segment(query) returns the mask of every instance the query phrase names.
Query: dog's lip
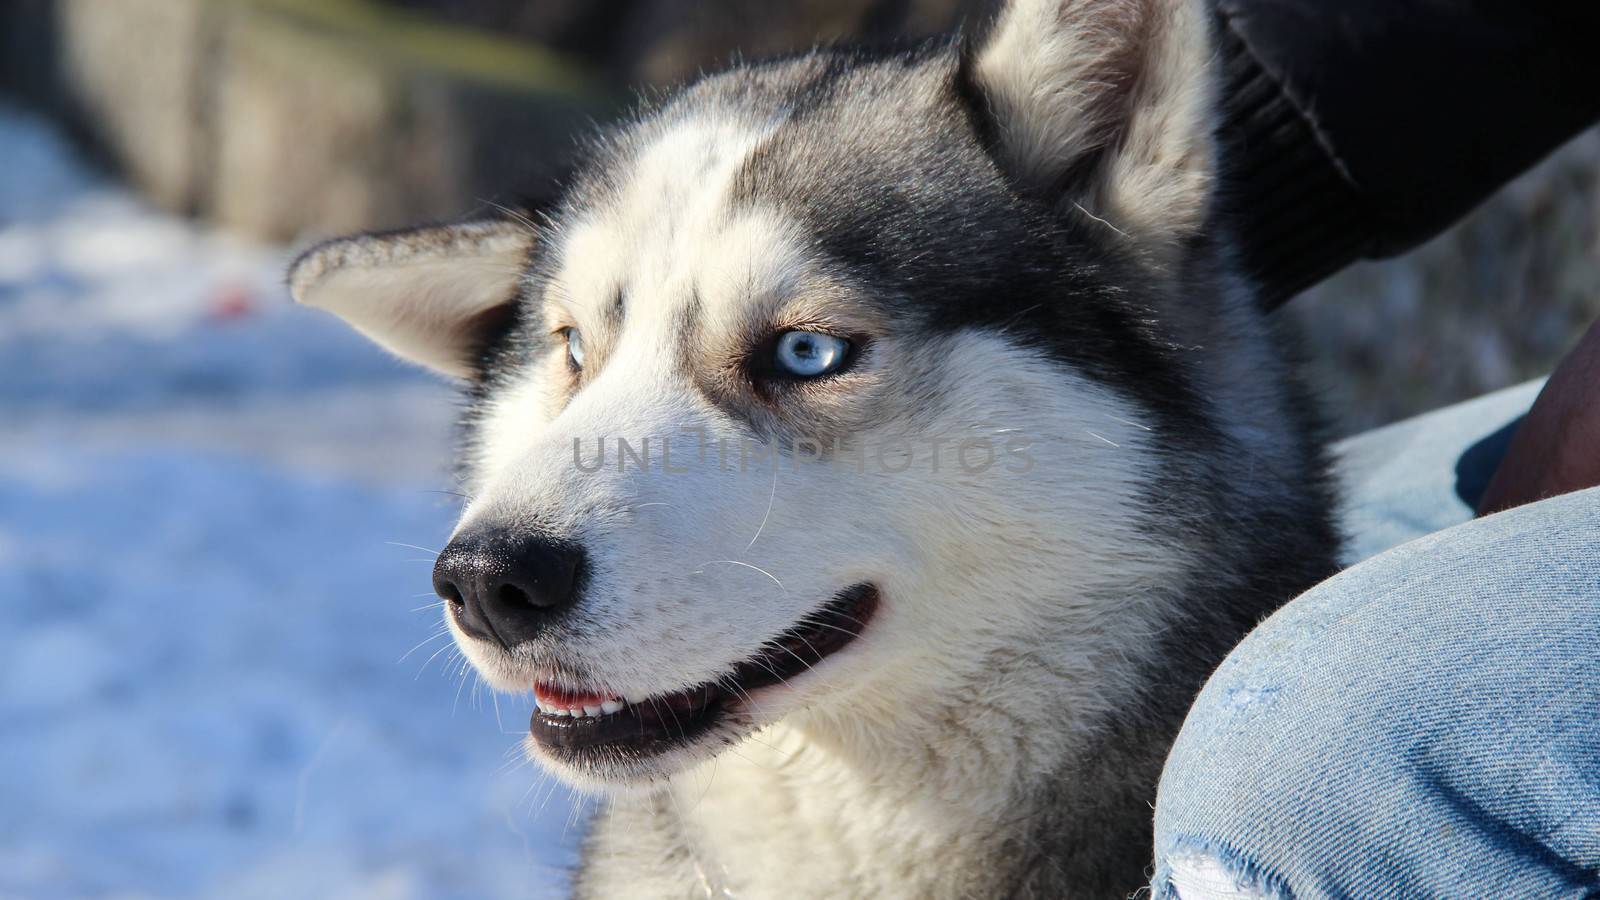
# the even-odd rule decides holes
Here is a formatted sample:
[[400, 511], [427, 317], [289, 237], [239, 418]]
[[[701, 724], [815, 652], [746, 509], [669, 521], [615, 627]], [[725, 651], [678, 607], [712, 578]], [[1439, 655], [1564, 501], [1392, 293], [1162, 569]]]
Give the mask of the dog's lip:
[[544, 680], [535, 685], [535, 698], [540, 707], [530, 718], [530, 734], [536, 745], [570, 763], [582, 766], [588, 759], [615, 758], [621, 753], [637, 759], [687, 745], [717, 726], [725, 714], [746, 704], [751, 692], [796, 678], [856, 639], [870, 620], [879, 602], [879, 591], [873, 584], [861, 583], [839, 592], [825, 605], [783, 633], [763, 643], [756, 653], [730, 667], [728, 675], [682, 690], [656, 695], [599, 714], [569, 715], [567, 709], [598, 708], [623, 702], [618, 694], [590, 686], [578, 688]]
[[578, 688], [566, 686], [553, 681], [538, 681], [534, 688], [535, 701], [541, 710], [549, 710], [561, 708], [597, 707], [620, 699], [620, 695], [610, 691]]

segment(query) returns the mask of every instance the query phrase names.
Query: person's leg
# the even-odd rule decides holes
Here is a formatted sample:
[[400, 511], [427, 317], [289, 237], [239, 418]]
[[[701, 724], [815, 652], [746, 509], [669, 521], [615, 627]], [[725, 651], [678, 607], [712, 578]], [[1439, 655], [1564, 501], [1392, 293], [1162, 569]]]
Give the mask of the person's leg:
[[1261, 624], [1222, 664], [1197, 699], [1167, 762], [1156, 803], [1156, 900], [1206, 900], [1223, 897], [1577, 897], [1600, 892], [1600, 493], [1597, 487], [1453, 527], [1385, 552], [1316, 587]]
[[1345, 439], [1334, 447], [1335, 468], [1341, 496], [1341, 521], [1349, 538], [1343, 560], [1349, 565], [1407, 541], [1472, 519], [1478, 503], [1523, 414], [1529, 409], [1544, 382], [1542, 378]]

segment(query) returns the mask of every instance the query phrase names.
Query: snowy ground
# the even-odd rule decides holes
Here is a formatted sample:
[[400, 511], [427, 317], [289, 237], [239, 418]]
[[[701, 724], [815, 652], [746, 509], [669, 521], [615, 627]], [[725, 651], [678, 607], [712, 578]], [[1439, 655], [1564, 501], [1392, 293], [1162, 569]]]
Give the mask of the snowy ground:
[[402, 545], [438, 547], [455, 512], [444, 465], [452, 413], [449, 391], [383, 357], [328, 318], [292, 307], [281, 289], [282, 251], [239, 244], [154, 211], [85, 168], [48, 128], [0, 106], [0, 579], [0, 897], [558, 897], [580, 832], [581, 808], [518, 756], [528, 705], [478, 691], [439, 633], [429, 585], [430, 553]]

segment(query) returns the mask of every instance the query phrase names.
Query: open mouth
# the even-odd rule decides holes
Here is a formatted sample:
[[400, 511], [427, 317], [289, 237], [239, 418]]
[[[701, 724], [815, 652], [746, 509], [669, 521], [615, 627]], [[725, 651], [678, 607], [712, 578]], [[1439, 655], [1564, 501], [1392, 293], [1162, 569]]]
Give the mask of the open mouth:
[[530, 719], [530, 735], [547, 752], [570, 763], [581, 764], [588, 758], [646, 757], [686, 745], [707, 732], [751, 692], [797, 676], [856, 639], [877, 607], [878, 590], [863, 583], [840, 592], [826, 605], [790, 629], [764, 643], [756, 654], [736, 664], [726, 676], [688, 689], [631, 703], [613, 694], [576, 692], [543, 682], [534, 687], [538, 709]]

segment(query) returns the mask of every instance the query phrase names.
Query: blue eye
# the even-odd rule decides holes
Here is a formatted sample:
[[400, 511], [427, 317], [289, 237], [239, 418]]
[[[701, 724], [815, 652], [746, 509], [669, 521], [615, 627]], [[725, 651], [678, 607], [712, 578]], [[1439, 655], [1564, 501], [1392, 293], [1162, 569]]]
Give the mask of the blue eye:
[[575, 328], [569, 328], [564, 330], [569, 358], [574, 367], [581, 369], [584, 361], [584, 349], [581, 335]]
[[838, 369], [845, 361], [850, 345], [846, 340], [826, 334], [803, 331], [790, 331], [780, 335], [775, 352], [775, 363], [778, 370], [793, 377], [806, 378], [822, 376]]

